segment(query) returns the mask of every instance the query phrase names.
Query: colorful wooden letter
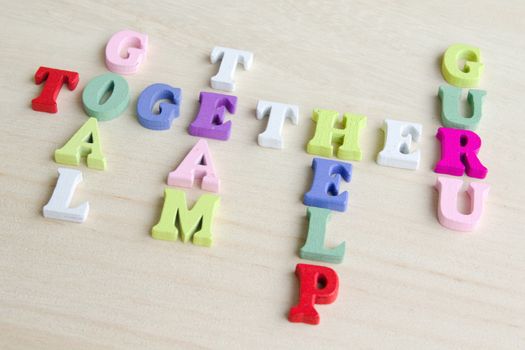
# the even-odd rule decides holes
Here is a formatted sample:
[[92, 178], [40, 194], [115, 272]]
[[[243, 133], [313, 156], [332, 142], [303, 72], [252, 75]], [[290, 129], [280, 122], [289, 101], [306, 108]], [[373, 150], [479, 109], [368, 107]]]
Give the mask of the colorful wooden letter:
[[[148, 41], [148, 36], [145, 34], [129, 30], [124, 30], [116, 33], [111, 37], [106, 46], [105, 54], [106, 56], [106, 65], [109, 70], [115, 73], [122, 74], [134, 74], [138, 69], [140, 64], [145, 61]], [[125, 56], [121, 56], [123, 52]]]
[[443, 226], [453, 230], [464, 231], [470, 231], [474, 229], [480, 220], [483, 209], [483, 203], [489, 192], [490, 186], [482, 183], [470, 183], [467, 192], [470, 198], [470, 214], [463, 214], [458, 211], [457, 204], [458, 193], [461, 189], [462, 184], [461, 180], [443, 177], [437, 177], [436, 187], [439, 192], [439, 196], [438, 217], [439, 221]]
[[482, 165], [477, 156], [481, 145], [481, 138], [475, 133], [468, 130], [461, 130], [449, 128], [439, 128], [436, 137], [441, 141], [441, 158], [436, 165], [434, 171], [438, 173], [461, 176], [466, 172], [468, 176], [482, 179], [486, 177], [488, 170]]
[[416, 170], [414, 169], [418, 169], [421, 155], [419, 150], [411, 152], [410, 148], [413, 140], [418, 142], [422, 133], [422, 126], [419, 124], [393, 120], [389, 119], [385, 119], [383, 129], [385, 136], [385, 142], [383, 150], [378, 154], [377, 161], [378, 165], [393, 167]]
[[129, 87], [127, 81], [118, 74], [111, 73], [107, 73], [96, 77], [89, 81], [83, 91], [82, 98], [84, 109], [88, 116], [96, 118], [101, 121], [107, 121], [115, 118], [121, 114], [127, 107], [129, 103]]
[[215, 170], [212, 160], [207, 141], [203, 139], [200, 139], [176, 169], [168, 174], [167, 184], [171, 186], [176, 186], [189, 188], [193, 187], [195, 178], [202, 180], [201, 185], [203, 190], [214, 192], [219, 192], [220, 182]]
[[174, 189], [166, 188], [164, 204], [159, 222], [152, 228], [152, 237], [156, 239], [176, 241], [179, 233], [176, 224], [176, 220], [178, 219], [181, 237], [186, 244], [192, 236], [194, 244], [209, 247], [212, 243], [212, 235], [211, 231], [213, 218], [220, 201], [220, 197], [215, 195], [205, 194], [201, 196], [191, 210], [187, 209], [186, 196], [183, 191]]
[[62, 86], [66, 84], [69, 90], [74, 91], [79, 81], [79, 74], [75, 72], [45, 67], [39, 67], [34, 77], [36, 85], [44, 82], [44, 85], [40, 95], [32, 100], [32, 110], [53, 113], [57, 113], [58, 110], [56, 101]]
[[[442, 73], [446, 81], [452, 85], [462, 88], [477, 87], [479, 84], [481, 76], [484, 70], [484, 66], [481, 62], [481, 56], [479, 48], [463, 44], [456, 44], [449, 47], [444, 54], [442, 64]], [[463, 69], [460, 69], [458, 65], [461, 60], [465, 61]]]
[[442, 85], [439, 89], [439, 94], [442, 104], [441, 116], [443, 124], [447, 127], [451, 128], [475, 130], [480, 122], [482, 115], [482, 104], [484, 96], [486, 96], [486, 91], [482, 90], [469, 90], [467, 100], [473, 114], [469, 117], [464, 117], [460, 115], [459, 106], [461, 95], [461, 89], [459, 88], [447, 85]]
[[319, 314], [314, 307], [315, 304], [332, 304], [336, 299], [338, 294], [339, 284], [338, 274], [332, 269], [327, 267], [307, 264], [297, 264], [295, 273], [298, 278], [300, 283], [299, 294], [299, 300], [298, 304], [290, 309], [288, 318], [290, 322], [301, 322], [314, 325], [319, 324], [320, 320]]
[[268, 123], [265, 131], [258, 135], [258, 142], [260, 146], [279, 149], [283, 149], [282, 132], [284, 123], [287, 118], [291, 120], [294, 125], [298, 125], [299, 115], [299, 110], [298, 106], [260, 100], [259, 99], [256, 110], [256, 117], [260, 120], [268, 115]]
[[221, 62], [219, 70], [217, 74], [211, 78], [211, 87], [215, 89], [231, 92], [235, 91], [235, 83], [233, 77], [238, 63], [240, 62], [243, 66], [245, 70], [249, 70], [253, 62], [253, 53], [229, 48], [219, 47], [214, 47], [211, 53], [211, 63], [213, 64], [220, 60]]
[[328, 249], [324, 246], [326, 231], [326, 225], [331, 213], [331, 211], [327, 209], [312, 207], [307, 207], [307, 212], [309, 223], [307, 237], [306, 241], [299, 254], [302, 259], [322, 261], [332, 263], [341, 263], [343, 260], [345, 252], [345, 242], [340, 243], [337, 247]]
[[191, 135], [221, 140], [228, 140], [231, 133], [231, 121], [224, 122], [225, 114], [225, 110], [232, 114], [235, 113], [237, 100], [236, 96], [205, 92], [201, 92], [199, 97], [200, 103], [200, 109], [195, 119], [190, 125], [188, 130]]
[[56, 163], [71, 165], [79, 165], [81, 157], [87, 156], [87, 167], [102, 170], [106, 169], [106, 159], [102, 153], [97, 120], [96, 118], [89, 118], [86, 122], [62, 148], [56, 150], [54, 155]]
[[304, 204], [308, 206], [312, 206], [345, 212], [348, 202], [348, 192], [339, 193], [339, 185], [341, 178], [346, 182], [350, 182], [352, 171], [352, 165], [348, 163], [320, 158], [314, 158], [312, 164], [314, 175], [310, 190], [304, 196]]
[[307, 153], [328, 157], [333, 157], [333, 148], [332, 143], [336, 143], [340, 144], [337, 153], [337, 158], [348, 160], [362, 160], [362, 153], [359, 144], [359, 138], [360, 132], [366, 125], [366, 117], [345, 113], [343, 116], [342, 129], [335, 128], [335, 125], [338, 120], [339, 116], [337, 111], [319, 109], [314, 109], [312, 119], [317, 123], [314, 137], [308, 142], [307, 149]]
[[85, 202], [74, 208], [69, 207], [75, 190], [78, 184], [82, 182], [82, 173], [78, 170], [63, 168], [59, 168], [58, 171], [59, 175], [56, 186], [50, 199], [47, 204], [43, 208], [43, 213], [44, 217], [49, 218], [81, 223], [86, 220], [89, 210], [89, 203]]
[[[154, 130], [168, 130], [171, 126], [173, 120], [179, 116], [180, 106], [182, 97], [181, 96], [181, 88], [174, 88], [165, 84], [152, 84], [142, 91], [138, 99], [137, 106], [137, 114], [139, 123], [146, 128]], [[169, 100], [169, 103], [164, 101], [159, 104], [159, 113], [154, 112], [153, 109], [155, 105], [160, 100]]]

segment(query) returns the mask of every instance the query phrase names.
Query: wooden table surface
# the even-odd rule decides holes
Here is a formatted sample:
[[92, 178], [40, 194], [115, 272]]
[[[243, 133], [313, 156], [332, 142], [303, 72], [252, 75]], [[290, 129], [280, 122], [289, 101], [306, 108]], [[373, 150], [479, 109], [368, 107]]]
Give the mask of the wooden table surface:
[[[2, 160], [0, 166], [0, 349], [182, 349], [199, 348], [264, 349], [525, 349], [525, 186], [520, 182], [524, 173], [525, 94], [525, 3], [521, 1], [279, 1], [119, 1], [105, 2], [4, 0], [1, 7], [0, 102]], [[322, 318], [319, 326], [288, 323], [286, 314], [298, 298], [298, 283], [294, 273], [296, 263], [312, 263], [297, 256], [306, 236], [307, 220], [302, 198], [310, 185], [312, 156], [304, 150], [316, 127], [311, 118], [313, 107], [367, 115], [368, 124], [361, 137], [364, 160], [354, 163], [353, 180], [341, 186], [351, 194], [347, 211], [333, 214], [328, 227], [327, 246], [348, 243], [343, 264], [329, 264], [340, 276], [340, 295], [334, 304], [316, 306]], [[208, 142], [222, 182], [221, 205], [214, 222], [212, 248], [151, 239], [150, 230], [159, 218], [167, 174], [177, 166], [197, 140], [186, 132], [198, 109], [199, 91], [211, 91], [209, 80], [219, 68], [208, 61], [213, 46], [225, 46], [254, 52], [254, 63], [251, 71], [236, 70], [238, 110], [234, 116], [231, 140]], [[480, 47], [486, 68], [480, 87], [487, 91], [483, 118], [477, 132], [484, 142], [479, 156], [490, 172], [484, 181], [492, 186], [478, 230], [462, 234], [442, 227], [437, 220], [436, 174], [432, 170], [440, 154], [435, 132], [441, 126], [438, 87], [445, 82], [440, 71], [441, 56], [447, 47], [459, 41]], [[58, 165], [52, 156], [86, 120], [80, 93], [90, 79], [105, 72], [104, 47], [113, 33], [126, 28], [149, 34], [148, 60], [135, 75], [126, 76], [132, 95], [130, 107], [117, 119], [99, 124], [103, 147], [109, 165], [105, 172], [79, 166], [85, 178], [75, 193], [74, 204], [89, 200], [91, 212], [83, 225], [43, 218], [42, 211], [56, 184]], [[423, 124], [421, 169], [413, 171], [378, 166], [374, 160], [384, 141], [380, 128], [385, 117]], [[135, 105], [139, 93], [151, 83], [164, 82], [183, 89], [182, 113], [167, 132], [144, 129], [136, 120]], [[33, 111], [29, 103], [41, 90], [32, 77], [40, 65], [80, 72], [80, 84], [74, 92], [61, 89], [58, 115]], [[267, 124], [254, 116], [258, 99], [297, 104], [300, 108], [299, 126], [287, 122], [284, 129], [284, 150], [261, 148], [255, 141]], [[196, 187], [186, 191], [192, 204], [204, 192]]]

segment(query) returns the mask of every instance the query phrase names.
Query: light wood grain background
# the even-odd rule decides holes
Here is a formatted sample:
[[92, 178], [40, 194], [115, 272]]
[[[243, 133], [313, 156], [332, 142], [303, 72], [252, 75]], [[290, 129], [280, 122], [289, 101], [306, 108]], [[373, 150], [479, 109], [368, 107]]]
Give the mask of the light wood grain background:
[[[1, 1], [0, 195], [0, 349], [164, 349], [209, 348], [254, 349], [525, 349], [525, 192], [523, 182], [525, 137], [524, 1], [244, 1]], [[367, 115], [369, 124], [362, 134], [363, 161], [355, 162], [352, 182], [341, 186], [350, 193], [349, 207], [345, 213], [334, 213], [328, 227], [327, 246], [347, 241], [345, 262], [332, 266], [340, 276], [340, 294], [335, 304], [318, 307], [322, 323], [315, 327], [287, 322], [288, 309], [297, 301], [298, 284], [293, 272], [300, 259], [297, 254], [305, 239], [307, 223], [302, 197], [311, 183], [311, 157], [304, 149], [313, 132], [312, 108], [326, 108]], [[256, 57], [251, 71], [236, 71], [238, 111], [233, 117], [232, 137], [228, 142], [208, 141], [222, 182], [221, 205], [214, 223], [214, 246], [209, 249], [183, 243], [153, 240], [148, 233], [160, 215], [166, 178], [197, 140], [185, 131], [197, 112], [199, 91], [212, 91], [208, 82], [218, 67], [209, 63], [211, 48], [217, 45], [252, 51]], [[487, 90], [483, 118], [478, 132], [484, 142], [479, 156], [490, 172], [484, 181], [492, 186], [479, 229], [472, 233], [459, 233], [442, 228], [436, 219], [437, 193], [433, 188], [437, 175], [431, 171], [440, 154], [435, 133], [440, 124], [438, 88], [444, 81], [440, 73], [440, 58], [446, 47], [459, 41], [481, 47], [486, 70], [480, 88]], [[75, 203], [90, 201], [91, 209], [87, 222], [82, 225], [44, 219], [40, 213], [56, 183], [58, 165], [51, 157], [87, 119], [81, 107], [81, 90], [92, 77], [106, 72], [103, 47], [113, 33], [125, 28], [146, 32], [150, 41], [148, 59], [137, 74], [126, 77], [132, 91], [132, 104], [120, 118], [100, 124], [103, 148], [108, 160], [108, 171], [94, 171], [81, 164], [84, 180], [75, 194]], [[374, 161], [382, 143], [381, 123], [385, 117], [423, 124], [421, 169], [415, 172], [378, 166]], [[144, 87], [156, 81], [183, 88], [182, 112], [169, 131], [151, 131], [139, 126], [135, 116], [135, 101]], [[267, 123], [254, 118], [258, 98], [300, 105], [300, 126], [285, 125], [285, 150], [259, 148], [255, 140]], [[40, 65], [78, 71], [81, 82], [74, 93], [62, 88], [57, 115], [32, 111], [29, 103], [42, 89], [33, 82], [33, 74]], [[204, 192], [196, 188], [187, 191], [191, 202]]]

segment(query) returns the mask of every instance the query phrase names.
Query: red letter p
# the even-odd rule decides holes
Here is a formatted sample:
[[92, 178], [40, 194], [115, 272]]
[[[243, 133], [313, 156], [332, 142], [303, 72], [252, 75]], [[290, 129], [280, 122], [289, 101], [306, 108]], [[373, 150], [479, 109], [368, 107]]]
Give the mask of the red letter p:
[[314, 309], [314, 304], [329, 304], [334, 302], [337, 297], [339, 283], [337, 274], [333, 269], [321, 266], [305, 264], [297, 264], [295, 273], [300, 282], [299, 299], [298, 304], [290, 309], [288, 320], [291, 322], [302, 322], [310, 324], [319, 324], [320, 320], [319, 313]]

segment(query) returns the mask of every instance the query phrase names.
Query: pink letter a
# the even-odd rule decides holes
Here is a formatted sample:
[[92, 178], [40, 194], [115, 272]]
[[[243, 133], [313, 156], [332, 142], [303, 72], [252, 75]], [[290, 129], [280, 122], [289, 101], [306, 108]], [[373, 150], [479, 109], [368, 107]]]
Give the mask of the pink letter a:
[[201, 188], [204, 190], [214, 192], [218, 192], [220, 182], [215, 170], [206, 140], [200, 139], [195, 145], [176, 169], [169, 173], [167, 183], [171, 186], [176, 186], [190, 188], [193, 186], [195, 178], [202, 179]]

